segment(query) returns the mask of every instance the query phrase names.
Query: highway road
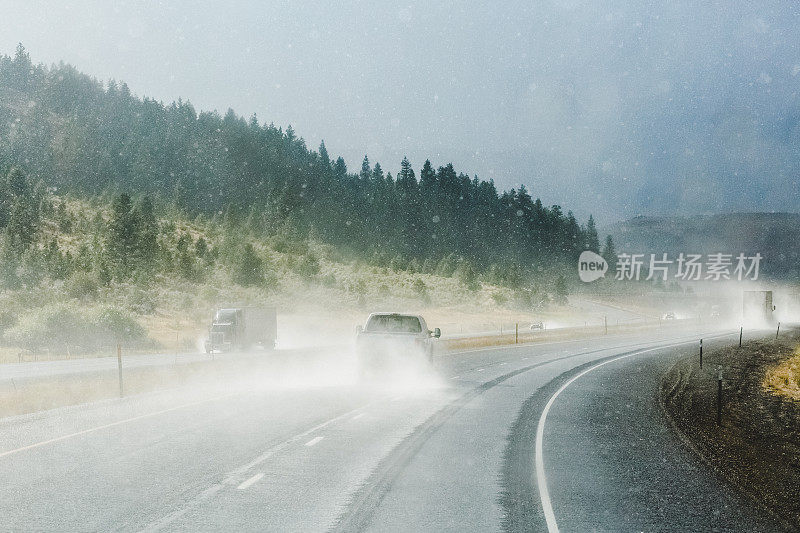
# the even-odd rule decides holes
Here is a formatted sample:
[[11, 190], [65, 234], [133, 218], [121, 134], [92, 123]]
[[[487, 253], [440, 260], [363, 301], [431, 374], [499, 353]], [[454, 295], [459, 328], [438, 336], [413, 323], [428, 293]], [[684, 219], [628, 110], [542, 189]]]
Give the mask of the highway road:
[[0, 420], [0, 526], [1, 530], [126, 531], [715, 531], [775, 531], [781, 528], [751, 508], [702, 464], [671, 432], [658, 406], [656, 391], [660, 373], [680, 355], [697, 352], [697, 339], [704, 336], [706, 350], [736, 339], [730, 332], [688, 331], [681, 334], [659, 332], [477, 350], [438, 356], [434, 369], [364, 385], [356, 384], [345, 352], [320, 367], [302, 369], [321, 362], [299, 360], [284, 371], [269, 366], [269, 379], [257, 372], [202, 390], [179, 389]]

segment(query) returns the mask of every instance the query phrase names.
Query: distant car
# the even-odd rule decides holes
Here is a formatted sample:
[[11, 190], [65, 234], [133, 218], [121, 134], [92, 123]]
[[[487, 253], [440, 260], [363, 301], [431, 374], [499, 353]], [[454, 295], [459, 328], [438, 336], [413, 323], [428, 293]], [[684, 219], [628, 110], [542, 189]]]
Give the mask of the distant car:
[[666, 320], [675, 320], [676, 318], [674, 312], [668, 312], [663, 315], [663, 319]]
[[392, 366], [423, 362], [429, 365], [433, 360], [433, 341], [441, 336], [440, 328], [429, 330], [424, 318], [418, 315], [391, 313], [374, 313], [369, 316], [364, 327], [357, 326], [356, 349], [358, 359], [359, 373], [362, 377], [377, 371], [390, 371]]
[[529, 326], [531, 331], [538, 330], [544, 330], [544, 325], [542, 321], [537, 322], [533, 323]]

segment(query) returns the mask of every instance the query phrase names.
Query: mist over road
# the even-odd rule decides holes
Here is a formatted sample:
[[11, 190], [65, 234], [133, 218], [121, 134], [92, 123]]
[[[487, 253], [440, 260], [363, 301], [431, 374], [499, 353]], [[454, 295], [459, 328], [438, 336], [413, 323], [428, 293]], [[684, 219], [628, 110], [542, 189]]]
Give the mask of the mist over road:
[[555, 525], [563, 530], [723, 530], [774, 531], [778, 527], [754, 512], [700, 463], [670, 431], [657, 404], [656, 392], [659, 373], [677, 357], [696, 350], [696, 338], [705, 337], [708, 350], [735, 339], [726, 332], [650, 333], [475, 350], [438, 356], [433, 374], [419, 374], [358, 386], [347, 371], [309, 369], [309, 379], [242, 380], [200, 390], [172, 390], [0, 420], [0, 475], [4, 481], [0, 501], [3, 527], [13, 530], [229, 530], [353, 531], [544, 530]]

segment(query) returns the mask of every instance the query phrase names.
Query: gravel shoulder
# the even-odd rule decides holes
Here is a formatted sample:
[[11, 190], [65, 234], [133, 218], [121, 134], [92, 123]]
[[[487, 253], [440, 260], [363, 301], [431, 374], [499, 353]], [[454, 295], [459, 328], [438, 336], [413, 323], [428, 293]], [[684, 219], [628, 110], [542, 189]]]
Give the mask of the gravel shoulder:
[[[762, 508], [783, 522], [788, 528], [800, 530], [800, 401], [765, 387], [765, 378], [769, 372], [793, 356], [800, 342], [800, 334], [795, 330], [777, 340], [773, 338], [747, 342], [740, 348], [736, 345], [704, 353], [703, 368], [699, 368], [699, 356], [694, 355], [680, 359], [662, 376], [660, 399], [667, 415], [685, 443], [696, 452], [724, 479]], [[723, 395], [721, 424], [717, 425], [717, 378], [720, 365], [723, 373]]]

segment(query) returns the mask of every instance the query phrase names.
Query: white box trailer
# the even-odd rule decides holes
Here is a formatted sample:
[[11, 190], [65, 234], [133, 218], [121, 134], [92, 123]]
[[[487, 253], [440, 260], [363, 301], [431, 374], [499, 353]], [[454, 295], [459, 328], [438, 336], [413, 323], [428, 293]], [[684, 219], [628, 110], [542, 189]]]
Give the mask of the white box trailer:
[[773, 313], [775, 309], [773, 302], [773, 295], [772, 291], [743, 291], [743, 313], [742, 315], [745, 328], [749, 325], [754, 326], [772, 324], [774, 321]]

